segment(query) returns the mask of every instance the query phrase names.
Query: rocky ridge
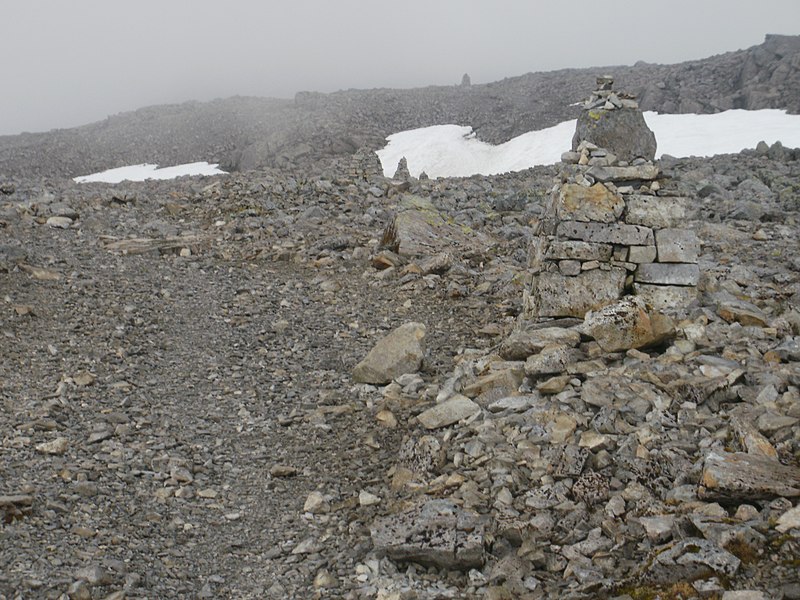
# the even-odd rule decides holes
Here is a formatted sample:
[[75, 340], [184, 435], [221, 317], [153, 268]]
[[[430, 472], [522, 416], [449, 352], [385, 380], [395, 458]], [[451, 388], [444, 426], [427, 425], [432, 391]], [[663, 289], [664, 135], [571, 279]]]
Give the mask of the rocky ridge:
[[[382, 146], [387, 135], [404, 130], [431, 125], [454, 123], [473, 126], [481, 140], [497, 144], [528, 131], [548, 127], [577, 116], [578, 110], [572, 104], [582, 101], [598, 70], [593, 68], [527, 74], [487, 84], [437, 86], [408, 90], [345, 90], [330, 94], [301, 92], [292, 100], [237, 97], [209, 102], [150, 107], [110, 117], [101, 122], [73, 129], [0, 137], [0, 171], [7, 177], [71, 177], [147, 161], [170, 165], [199, 161], [219, 162], [226, 171], [268, 167], [309, 166], [324, 158], [348, 156], [363, 146], [375, 150]], [[711, 113], [734, 108], [754, 109], [781, 108], [797, 114], [800, 110], [800, 36], [768, 35], [762, 45], [675, 65], [638, 64], [603, 68], [614, 74], [620, 84], [639, 98], [642, 109], [670, 113]]]
[[[0, 596], [56, 598], [287, 597], [401, 598], [646, 597], [658, 592], [709, 597], [799, 597], [797, 504], [800, 461], [800, 269], [795, 252], [800, 226], [800, 152], [776, 144], [736, 155], [660, 161], [659, 190], [695, 200], [686, 207], [685, 226], [699, 237], [697, 300], [668, 312], [671, 332], [652, 347], [604, 349], [588, 319], [566, 318], [519, 330], [530, 248], [553, 187], [571, 167], [555, 166], [490, 177], [391, 180], [376, 174], [368, 153], [296, 171], [261, 170], [210, 178], [109, 185], [17, 178], [0, 185], [0, 267], [2, 354], [0, 365], [0, 473]], [[352, 372], [394, 329], [417, 322], [405, 338], [423, 359], [379, 382], [358, 382]]]

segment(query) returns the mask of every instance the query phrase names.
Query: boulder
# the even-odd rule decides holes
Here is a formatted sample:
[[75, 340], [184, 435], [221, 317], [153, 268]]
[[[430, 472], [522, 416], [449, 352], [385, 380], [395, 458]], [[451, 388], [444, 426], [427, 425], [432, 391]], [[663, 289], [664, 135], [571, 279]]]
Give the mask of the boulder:
[[582, 333], [595, 339], [602, 349], [607, 352], [614, 352], [636, 348], [642, 348], [662, 343], [675, 335], [674, 323], [670, 317], [648, 307], [643, 299], [636, 297], [627, 297], [615, 303], [598, 310], [587, 313], [583, 325], [578, 328]]
[[428, 409], [417, 416], [418, 421], [427, 429], [435, 429], [448, 426], [471, 416], [481, 411], [480, 406], [465, 396], [461, 395], [457, 395]]
[[588, 110], [581, 111], [577, 121], [576, 130], [572, 143], [572, 150], [577, 150], [581, 141], [587, 141], [614, 153], [622, 161], [631, 161], [637, 158], [642, 158], [650, 161], [654, 160], [657, 146], [654, 133], [647, 125], [641, 112], [636, 109], [621, 109], [607, 110], [600, 107]]
[[383, 233], [382, 245], [402, 256], [410, 257], [417, 256], [429, 256], [447, 252], [459, 255], [466, 253], [475, 253], [482, 252], [493, 243], [489, 237], [468, 227], [455, 224], [440, 213], [428, 199], [408, 194], [400, 203], [399, 210]]
[[393, 379], [403, 374], [416, 372], [421, 366], [424, 353], [424, 339], [427, 327], [423, 324], [416, 322], [409, 322], [399, 327], [377, 343], [367, 355], [353, 370], [353, 378], [355, 382], [381, 385], [390, 383]]

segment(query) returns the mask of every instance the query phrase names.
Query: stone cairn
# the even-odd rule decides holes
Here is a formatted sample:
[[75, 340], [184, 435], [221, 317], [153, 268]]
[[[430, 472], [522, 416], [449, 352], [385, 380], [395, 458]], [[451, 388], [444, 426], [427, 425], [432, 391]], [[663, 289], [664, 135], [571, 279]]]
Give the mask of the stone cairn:
[[528, 319], [567, 317], [584, 317], [585, 313], [615, 302], [627, 293], [636, 294], [657, 310], [685, 306], [695, 299], [699, 273], [698, 263], [699, 242], [693, 231], [680, 228], [686, 217], [687, 199], [666, 194], [659, 183], [660, 169], [654, 162], [656, 141], [633, 97], [613, 90], [612, 77], [597, 78], [597, 89], [585, 103], [578, 119], [571, 150], [561, 155], [566, 167], [560, 183], [554, 187], [531, 247], [530, 258], [532, 285], [525, 295], [524, 316]]
[[368, 147], [361, 147], [352, 156], [349, 171], [349, 176], [353, 179], [358, 180], [369, 181], [374, 178], [383, 176], [383, 169], [378, 155]]

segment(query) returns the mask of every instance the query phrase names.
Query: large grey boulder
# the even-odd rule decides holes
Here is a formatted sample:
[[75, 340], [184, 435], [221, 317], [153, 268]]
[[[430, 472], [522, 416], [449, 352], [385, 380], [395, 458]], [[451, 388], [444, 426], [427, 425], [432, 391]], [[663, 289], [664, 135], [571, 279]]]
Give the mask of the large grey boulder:
[[614, 153], [620, 161], [631, 161], [637, 158], [642, 158], [646, 160], [654, 160], [657, 145], [654, 133], [647, 125], [640, 110], [627, 108], [608, 110], [601, 108], [594, 108], [580, 113], [572, 143], [572, 150], [576, 151], [581, 141], [587, 141]]
[[353, 378], [355, 382], [381, 385], [390, 383], [393, 379], [401, 375], [418, 371], [421, 366], [424, 354], [424, 347], [423, 342], [426, 331], [426, 325], [416, 322], [410, 322], [399, 327], [377, 343], [367, 355], [353, 370]]

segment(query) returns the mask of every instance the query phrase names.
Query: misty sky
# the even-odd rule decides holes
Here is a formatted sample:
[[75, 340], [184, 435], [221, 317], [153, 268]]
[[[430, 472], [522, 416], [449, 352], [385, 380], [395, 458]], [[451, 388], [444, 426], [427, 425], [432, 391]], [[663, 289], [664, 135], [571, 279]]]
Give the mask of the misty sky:
[[80, 125], [143, 106], [242, 95], [292, 97], [297, 90], [333, 91], [346, 88], [403, 87], [457, 84], [466, 71], [475, 83], [483, 83], [533, 71], [646, 62], [674, 63], [761, 44], [766, 33], [800, 34], [800, 0], [672, 0], [659, 2], [612, 0], [406, 0], [391, 2], [379, 0], [0, 0], [3, 25], [0, 35], [0, 135]]

